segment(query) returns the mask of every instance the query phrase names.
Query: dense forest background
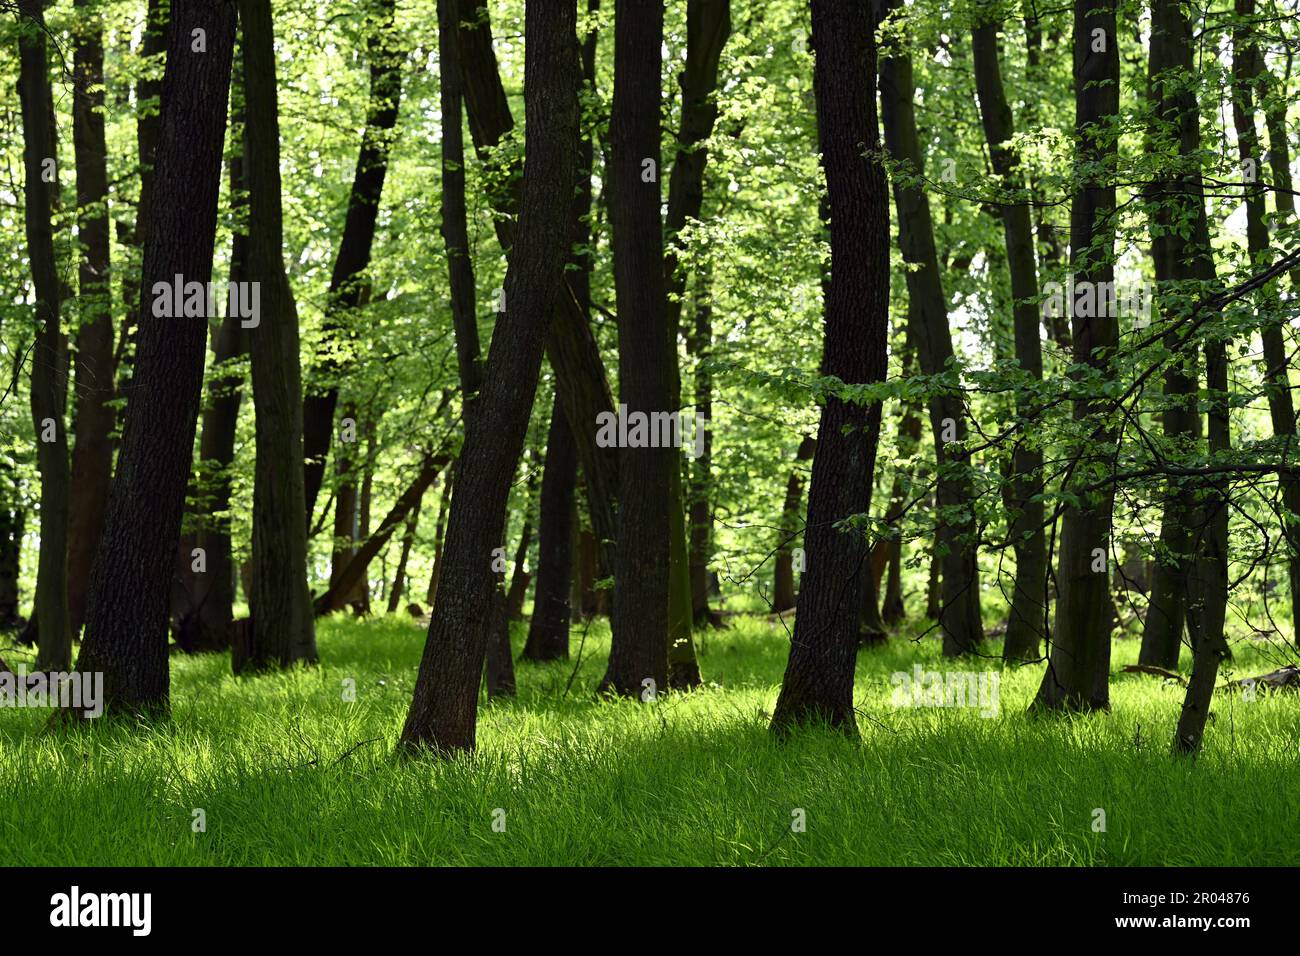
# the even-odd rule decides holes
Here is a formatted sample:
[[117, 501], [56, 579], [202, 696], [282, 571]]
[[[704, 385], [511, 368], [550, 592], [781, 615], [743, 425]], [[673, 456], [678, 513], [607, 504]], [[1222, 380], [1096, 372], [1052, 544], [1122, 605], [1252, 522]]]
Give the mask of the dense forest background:
[[[864, 735], [861, 673], [926, 666], [1004, 674], [1004, 712], [1121, 711], [1125, 686], [1155, 688], [1160, 751], [1200, 752], [1215, 700], [1279, 691], [1258, 741], [1274, 757], [1295, 721], [1300, 494], [1294, 376], [1300, 247], [1294, 188], [1298, 26], [1285, 0], [1017, 3], [977, 0], [580, 1], [342, 0], [338, 2], [23, 0], [0, 7], [0, 293], [0, 625], [8, 666], [104, 672], [109, 713], [154, 719], [173, 710], [172, 669], [228, 681], [330, 662], [330, 641], [401, 639], [423, 653], [378, 725], [403, 754], [473, 751], [481, 702], [540, 694], [600, 691], [646, 704], [697, 688], [721, 695], [747, 653], [771, 658], [748, 709], [782, 738], [806, 723]], [[672, 448], [647, 447], [619, 422], [636, 413], [681, 413]]]

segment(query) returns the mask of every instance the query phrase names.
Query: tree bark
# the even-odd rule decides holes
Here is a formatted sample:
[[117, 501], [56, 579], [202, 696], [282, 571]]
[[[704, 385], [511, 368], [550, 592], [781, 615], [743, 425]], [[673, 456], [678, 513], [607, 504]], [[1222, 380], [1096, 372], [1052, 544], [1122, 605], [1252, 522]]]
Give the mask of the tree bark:
[[439, 510], [435, 528], [435, 554], [426, 596], [426, 600], [432, 615], [443, 560], [444, 538], [446, 520], [449, 512], [453, 477], [455, 472], [455, 463], [453, 462], [443, 471], [443, 481], [439, 501]]
[[[1041, 636], [1047, 633], [1047, 561], [1042, 494], [1042, 454], [1035, 435], [1040, 408], [1024, 387], [1016, 390], [1016, 416], [1025, 425], [1012, 454], [1009, 492], [1012, 507], [1007, 526], [1017, 562], [1003, 656], [1006, 661], [1038, 660]], [[1039, 290], [1030, 207], [1026, 202], [1005, 202], [1000, 206], [1013, 301], [1014, 345], [1018, 368], [1033, 384], [1042, 380], [1042, 360], [1038, 298]], [[982, 120], [994, 172], [1010, 195], [1017, 196], [1025, 190], [1018, 160], [1011, 144], [1014, 134], [1012, 114], [1003, 85], [997, 40], [998, 22], [985, 20], [973, 27], [974, 72]]]
[[[916, 96], [911, 57], [901, 52], [880, 60], [881, 110], [887, 148], [892, 158], [906, 165], [906, 171], [893, 177], [894, 200], [898, 211], [899, 244], [908, 267], [906, 277], [909, 299], [917, 299], [917, 307], [908, 313], [918, 321], [913, 333], [922, 372], [928, 376], [946, 375], [953, 381], [928, 403], [936, 450], [938, 508], [935, 546], [942, 564], [941, 599], [939, 619], [945, 657], [974, 652], [983, 638], [978, 567], [978, 533], [974, 513], [975, 495], [964, 445], [967, 436], [966, 411], [951, 363], [955, 359], [928, 201], [919, 185], [905, 181], [904, 176], [924, 174], [917, 131], [914, 102]], [[900, 0], [889, 0], [885, 8], [890, 13], [901, 6]]]
[[[106, 709], [116, 713], [163, 714], [169, 706], [168, 597], [201, 395], [207, 322], [203, 317], [156, 317], [151, 308], [140, 320], [134, 377], [125, 414], [125, 425], [105, 525], [93, 571], [84, 640], [78, 662], [80, 672], [103, 671]], [[141, 298], [173, 283], [175, 275], [206, 285], [210, 281], [235, 24], [235, 6], [211, 0], [173, 0], [154, 186], [145, 252]], [[206, 53], [191, 52], [194, 30], [205, 30]]]
[[505, 277], [506, 310], [497, 320], [476, 414], [467, 423], [452, 500], [444, 565], [410, 712], [399, 742], [404, 751], [427, 749], [444, 754], [475, 748], [477, 694], [485, 656], [494, 592], [491, 551], [502, 539], [510, 485], [526, 434], [548, 330], [562, 282], [568, 239], [553, 224], [566, 221], [576, 169], [576, 147], [578, 135], [576, 13], [572, 0], [547, 4], [528, 4], [525, 13], [525, 50], [526, 154], [518, 228]]
[[[852, 384], [882, 381], [887, 373], [889, 273], [888, 191], [883, 169], [870, 153], [877, 149], [875, 26], [871, 8], [861, 0], [812, 0], [812, 22], [818, 131], [830, 211], [831, 271], [826, 290], [822, 373]], [[770, 729], [779, 736], [804, 723], [823, 723], [854, 737], [858, 736], [853, 703], [853, 680], [859, 636], [859, 582], [868, 549], [863, 536], [835, 529], [836, 522], [869, 511], [881, 414], [880, 404], [847, 403], [832, 395], [822, 408], [811, 479], [805, 541], [809, 564], [803, 578], [790, 654]]]
[[[1064, 508], [1056, 579], [1059, 595], [1048, 667], [1035, 700], [1036, 708], [1079, 711], [1108, 708], [1111, 615], [1108, 564], [1114, 500], [1113, 486], [1092, 495], [1078, 487], [1087, 480], [1076, 477], [1066, 485], [1081, 497], [1080, 504]], [[1117, 121], [1119, 102], [1119, 59], [1114, 0], [1075, 0], [1073, 41], [1076, 118], [1076, 186], [1071, 209], [1071, 270], [1077, 282], [1113, 283], [1116, 133], [1111, 124]], [[1078, 316], [1072, 296], [1070, 304], [1074, 364], [1091, 367], [1105, 382], [1113, 378], [1112, 356], [1119, 339], [1115, 316]], [[1076, 476], [1113, 466], [1104, 449], [1116, 442], [1114, 428], [1104, 419], [1106, 399], [1098, 387], [1074, 400], [1073, 419], [1090, 429], [1085, 447], [1077, 450]], [[1095, 30], [1102, 31], [1104, 50], [1094, 51]]]
[[[628, 416], [644, 416], [650, 423], [672, 411], [671, 364], [660, 204], [660, 51], [663, 35], [663, 6], [650, 0], [617, 0], [615, 20], [614, 89], [610, 125], [610, 210], [619, 337], [619, 399]], [[669, 522], [671, 471], [677, 467], [674, 447], [646, 447], [620, 447], [619, 515], [609, 662], [599, 689], [625, 696], [639, 696], [651, 680], [653, 691], [668, 687]]]
[[389, 615], [398, 611], [405, 588], [409, 558], [413, 547], [417, 528], [421, 502], [417, 502], [408, 515], [399, 558], [388, 600], [386, 610]]
[[38, 639], [37, 669], [65, 671], [71, 665], [72, 635], [68, 601], [68, 564], [70, 470], [64, 416], [67, 388], [67, 341], [61, 326], [61, 290], [55, 249], [52, 217], [58, 189], [53, 111], [42, 4], [33, 0], [24, 0], [19, 5], [20, 92], [24, 148], [25, 229], [35, 296], [36, 339], [31, 355], [30, 404], [37, 444], [37, 464], [40, 477], [40, 548], [34, 618]]
[[[605, 368], [584, 310], [580, 288], [565, 286], [558, 297], [556, 314], [548, 333], [546, 355], [555, 373], [558, 391], [577, 444], [589, 514], [597, 542], [601, 576], [613, 575], [616, 531], [615, 498], [619, 480], [617, 448], [601, 448], [596, 442], [598, 416], [614, 408]], [[472, 139], [480, 159], [491, 168], [502, 160], [497, 148], [512, 134], [514, 123], [498, 70], [485, 0], [456, 0], [460, 27], [459, 52], [465, 97]], [[512, 185], [505, 192], [489, 195], [496, 215], [494, 224], [499, 243], [504, 250], [511, 248], [521, 180], [515, 170], [499, 170], [502, 179]], [[585, 62], [591, 66], [585, 80], [594, 84], [594, 51]], [[588, 12], [598, 10], [598, 0], [588, 0]]]
[[569, 655], [570, 597], [572, 571], [575, 509], [574, 490], [577, 474], [576, 446], [558, 398], [554, 402], [548, 435], [540, 501], [538, 569], [532, 618], [522, 658], [535, 661], [567, 659]]
[[68, 548], [68, 606], [71, 634], [78, 635], [85, 615], [86, 589], [103, 522], [111, 480], [112, 442], [115, 414], [111, 402], [115, 394], [108, 202], [107, 152], [104, 119], [102, 16], [92, 0], [75, 0], [83, 19], [77, 28], [74, 55], [73, 116], [78, 208], [80, 325], [77, 336], [75, 375], [75, 443], [72, 460]]
[[257, 227], [250, 230], [247, 267], [249, 282], [261, 284], [261, 309], [249, 334], [256, 427], [256, 454], [252, 533], [253, 589], [249, 597], [251, 625], [248, 657], [232, 655], [235, 673], [288, 667], [299, 662], [314, 663], [317, 659], [313, 614], [307, 578], [307, 515], [303, 486], [302, 409], [298, 317], [293, 294], [284, 268], [278, 109], [274, 48], [274, 27], [269, 0], [240, 0], [245, 103], [254, 121], [244, 125], [244, 161], [250, 219]]

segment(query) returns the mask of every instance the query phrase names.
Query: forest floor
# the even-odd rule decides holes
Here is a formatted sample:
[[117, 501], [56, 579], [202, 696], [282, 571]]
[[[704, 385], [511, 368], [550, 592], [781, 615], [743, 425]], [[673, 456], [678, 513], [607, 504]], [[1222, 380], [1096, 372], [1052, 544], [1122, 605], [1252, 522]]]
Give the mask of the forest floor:
[[[1003, 670], [997, 660], [943, 661], [933, 636], [915, 642], [900, 636], [859, 654], [856, 693], [862, 742], [811, 730], [779, 745], [766, 732], [789, 648], [783, 624], [760, 616], [738, 616], [730, 629], [697, 635], [706, 688], [645, 702], [597, 700], [591, 692], [603, 672], [609, 635], [604, 621], [574, 627], [572, 647], [582, 662], [517, 666], [519, 698], [481, 706], [476, 756], [449, 761], [396, 762], [391, 757], [412, 693], [424, 632], [408, 618], [330, 619], [319, 624], [321, 666], [278, 675], [235, 680], [226, 655], [173, 659], [173, 720], [153, 730], [108, 724], [44, 734], [45, 711], [0, 709], [0, 865], [661, 865], [1137, 865], [1296, 865], [1300, 854], [1294, 835], [1300, 808], [1300, 695], [1220, 693], [1202, 756], [1194, 762], [1169, 756], [1183, 688], [1160, 677], [1119, 672], [1137, 659], [1137, 640], [1116, 641], [1109, 715], [1031, 719], [1024, 714], [1042, 675], [1042, 665]], [[927, 671], [985, 670], [984, 698], [972, 707], [912, 707], [899, 673], [915, 678], [917, 663]], [[1230, 677], [1258, 676], [1288, 661], [1286, 647], [1238, 645]]]

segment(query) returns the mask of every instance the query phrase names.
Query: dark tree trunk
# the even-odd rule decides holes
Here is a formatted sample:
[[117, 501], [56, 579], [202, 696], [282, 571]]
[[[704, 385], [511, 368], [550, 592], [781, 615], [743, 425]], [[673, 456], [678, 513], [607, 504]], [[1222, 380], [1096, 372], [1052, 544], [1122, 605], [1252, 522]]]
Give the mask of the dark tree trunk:
[[493, 592], [490, 614], [489, 641], [486, 654], [485, 676], [488, 698], [513, 697], [517, 691], [513, 667], [513, 653], [510, 641], [510, 620], [508, 608], [508, 596], [499, 586]]
[[408, 515], [402, 542], [399, 560], [388, 599], [386, 610], [388, 614], [396, 613], [399, 609], [402, 596], [405, 591], [409, 558], [413, 547], [417, 529], [420, 507], [421, 503], [417, 502]]
[[575, 4], [558, 1], [547, 5], [529, 4], [525, 13], [525, 48], [526, 156], [518, 225], [504, 284], [507, 308], [498, 318], [476, 413], [467, 424], [453, 496], [441, 579], [411, 708], [400, 738], [403, 750], [429, 749], [443, 754], [474, 749], [476, 734], [476, 704], [489, 633], [495, 590], [490, 551], [501, 541], [510, 486], [525, 439], [549, 324], [560, 290], [568, 240], [553, 224], [567, 221], [575, 173], [578, 132], [576, 22]]
[[462, 86], [456, 22], [456, 0], [438, 0], [440, 77], [440, 105], [443, 118], [441, 152], [442, 186], [442, 234], [446, 250], [449, 272], [450, 295], [463, 409], [463, 420], [467, 422], [474, 412], [473, 400], [480, 386], [482, 375], [478, 329], [475, 307], [475, 280], [470, 253], [466, 210], [462, 110]]
[[[802, 508], [802, 468], [796, 464], [789, 475], [782, 511], [782, 518], [777, 552], [774, 563], [774, 589], [772, 611], [780, 613], [795, 607], [797, 598], [794, 577], [793, 542], [797, 540], [800, 532], [800, 516]], [[797, 451], [796, 462], [813, 461], [817, 441], [811, 436], [804, 436]]]
[[[906, 278], [909, 298], [918, 302], [908, 315], [918, 321], [913, 333], [922, 372], [929, 377], [945, 374], [953, 380], [946, 389], [930, 400], [929, 409], [936, 450], [939, 517], [935, 533], [936, 547], [942, 564], [941, 599], [938, 616], [945, 657], [975, 652], [983, 637], [977, 556], [978, 534], [974, 513], [974, 491], [964, 444], [967, 435], [966, 410], [952, 370], [947, 369], [954, 355], [928, 199], [918, 184], [906, 182], [898, 175], [892, 185], [898, 216], [899, 245], [908, 268]], [[880, 59], [881, 110], [887, 148], [892, 157], [907, 166], [907, 174], [920, 175], [924, 172], [913, 105], [916, 97], [911, 57], [903, 52]], [[885, 8], [891, 12], [901, 6], [900, 0], [889, 0]]]
[[[103, 672], [106, 707], [113, 712], [159, 714], [169, 707], [168, 598], [201, 395], [207, 322], [203, 317], [156, 317], [153, 308], [142, 310], [134, 374], [125, 414], [125, 426], [103, 534], [92, 574], [85, 634], [77, 669]], [[201, 0], [173, 0], [154, 186], [143, 268], [142, 301], [181, 274], [186, 282], [210, 281], [235, 26], [234, 5]], [[205, 30], [206, 54], [191, 53], [192, 32]]]
[[[1273, 89], [1272, 79], [1257, 51], [1249, 67], [1255, 74], [1251, 81], [1258, 84], [1264, 104], [1265, 124], [1269, 138], [1268, 157], [1278, 220], [1289, 225], [1295, 220], [1295, 201], [1290, 166], [1290, 147], [1285, 117], [1287, 92], [1285, 88]], [[1283, 441], [1283, 459], [1294, 465], [1300, 452], [1297, 434], [1294, 400], [1289, 387], [1289, 361], [1281, 322], [1271, 321], [1260, 328], [1271, 421], [1275, 437]], [[1288, 548], [1287, 563], [1293, 625], [1293, 643], [1300, 649], [1300, 521], [1283, 521]], [[1290, 513], [1300, 514], [1300, 479], [1291, 474], [1282, 478], [1283, 503]], [[1293, 270], [1290, 277], [1292, 290], [1300, 289], [1300, 270]], [[1250, 121], [1250, 132], [1254, 134], [1253, 117]], [[1261, 236], [1267, 244], [1267, 232], [1261, 232]], [[1248, 100], [1246, 112], [1253, 116]]]
[[432, 615], [443, 559], [445, 525], [450, 506], [452, 484], [455, 467], [454, 463], [446, 468], [443, 474], [443, 481], [439, 501], [439, 509], [435, 527], [435, 554], [426, 596], [426, 600]]
[[607, 596], [610, 591], [596, 587], [599, 576], [598, 566], [599, 556], [599, 548], [594, 533], [584, 526], [578, 533], [576, 565], [576, 573], [580, 597], [579, 606], [582, 617], [588, 619], [601, 614], [608, 614]]
[[573, 566], [573, 530], [575, 513], [574, 490], [577, 474], [576, 446], [557, 396], [554, 404], [548, 435], [540, 501], [538, 569], [532, 618], [522, 657], [529, 660], [540, 661], [567, 659], [569, 655], [570, 589]]
[[0, 457], [0, 632], [21, 628], [19, 579], [21, 551], [25, 522], [17, 483], [14, 476], [14, 466], [7, 457]]
[[[1112, 604], [1109, 591], [1108, 563], [1114, 500], [1113, 485], [1091, 494], [1080, 488], [1097, 469], [1109, 469], [1114, 464], [1093, 448], [1111, 446], [1116, 436], [1105, 419], [1106, 398], [1099, 387], [1091, 387], [1093, 394], [1074, 400], [1073, 418], [1092, 427], [1067, 482], [1081, 503], [1064, 508], [1056, 582], [1059, 594], [1048, 666], [1034, 704], [1037, 708], [1078, 711], [1107, 708]], [[1076, 282], [1113, 283], [1113, 268], [1116, 142], [1112, 125], [1119, 111], [1119, 61], [1114, 0], [1075, 0], [1073, 45], [1076, 116], [1076, 186], [1071, 209], [1071, 269]], [[1089, 367], [1105, 382], [1113, 377], [1111, 363], [1119, 335], [1115, 316], [1079, 316], [1070, 299], [1074, 364]], [[1096, 30], [1103, 31], [1105, 50], [1093, 52]]]
[[[1016, 417], [1025, 424], [1012, 453], [1009, 496], [1012, 507], [1007, 524], [1017, 562], [1003, 656], [1006, 661], [1038, 660], [1041, 637], [1047, 632], [1047, 562], [1041, 475], [1043, 460], [1034, 435], [1040, 410], [1027, 388], [1016, 389]], [[1015, 358], [1022, 374], [1034, 383], [1043, 379], [1038, 298], [1039, 290], [1030, 207], [1024, 202], [1008, 202], [1000, 205], [1013, 304]], [[1014, 133], [1012, 115], [1003, 84], [999, 59], [996, 22], [981, 22], [973, 28], [974, 72], [983, 123], [994, 171], [1011, 197], [1020, 195], [1024, 188], [1019, 162], [1011, 143]]]
[[135, 331], [140, 321], [143, 256], [150, 222], [160, 124], [161, 79], [171, 5], [165, 0], [148, 0], [145, 28], [140, 53], [145, 65], [144, 70], [136, 85], [136, 135], [140, 182], [135, 222], [129, 233], [121, 236], [123, 243], [133, 249], [133, 267], [122, 269], [122, 295], [125, 308], [122, 330], [118, 340], [115, 361], [118, 398], [125, 397], [133, 369], [128, 346], [135, 341]]
[[253, 588], [249, 598], [251, 624], [249, 657], [232, 656], [235, 674], [317, 661], [313, 611], [307, 577], [307, 515], [303, 487], [302, 403], [297, 309], [283, 264], [279, 133], [273, 22], [269, 0], [240, 0], [245, 101], [249, 115], [256, 118], [244, 128], [244, 161], [250, 222], [247, 269], [249, 282], [261, 284], [261, 308], [249, 336], [254, 405], [256, 413], [256, 454], [252, 533]]
[[54, 242], [52, 219], [58, 184], [53, 159], [55, 136], [42, 4], [34, 0], [24, 0], [19, 6], [20, 91], [24, 148], [25, 229], [35, 294], [36, 339], [31, 354], [30, 403], [37, 445], [37, 464], [40, 477], [40, 547], [34, 618], [39, 641], [37, 668], [44, 670], [66, 671], [71, 663], [72, 633], [69, 615], [67, 562], [70, 474], [64, 416], [67, 388], [67, 342], [60, 323], [61, 292]]
[[[888, 191], [883, 168], [863, 152], [877, 149], [875, 25], [869, 5], [855, 0], [812, 0], [812, 21], [818, 130], [830, 210], [831, 272], [826, 290], [822, 373], [852, 384], [882, 381], [887, 371], [889, 277]], [[780, 736], [799, 724], [824, 723], [851, 736], [858, 735], [852, 697], [858, 635], [860, 582], [868, 547], [861, 535], [836, 530], [835, 523], [869, 511], [881, 414], [880, 404], [849, 404], [832, 395], [823, 406], [812, 470], [805, 540], [809, 564], [803, 576], [790, 655], [770, 728]]]
[[[648, 422], [671, 411], [671, 364], [660, 208], [660, 50], [663, 33], [663, 7], [653, 0], [616, 0], [614, 89], [610, 125], [610, 209], [619, 336], [619, 399], [628, 416], [644, 415]], [[669, 520], [671, 472], [677, 465], [672, 447], [624, 447], [620, 449], [618, 533], [609, 660], [600, 690], [635, 697], [653, 680], [653, 690], [668, 687]]]
[[[509, 620], [517, 620], [522, 618], [523, 606], [526, 600], [527, 591], [533, 575], [526, 569], [527, 553], [532, 544], [533, 528], [530, 516], [526, 514], [522, 526], [519, 543], [514, 556], [514, 568], [507, 594], [507, 615]], [[531, 505], [531, 492], [529, 496]]]
[[78, 635], [83, 621], [90, 571], [102, 528], [111, 478], [112, 442], [115, 414], [110, 403], [115, 394], [108, 202], [107, 153], [104, 122], [102, 16], [89, 0], [75, 0], [83, 20], [77, 27], [74, 61], [73, 117], [78, 206], [80, 327], [77, 336], [75, 375], [75, 443], [72, 460], [68, 548], [68, 606], [71, 634]]
[[[598, 416], [614, 409], [605, 369], [581, 300], [582, 288], [565, 286], [557, 299], [557, 311], [548, 333], [546, 353], [554, 372], [566, 419], [571, 423], [583, 472], [587, 504], [598, 546], [601, 574], [613, 574], [616, 531], [615, 496], [619, 483], [617, 448], [601, 448], [596, 442]], [[497, 68], [485, 0], [456, 0], [460, 27], [458, 48], [471, 135], [479, 158], [492, 168], [502, 160], [496, 147], [513, 133], [514, 123]], [[522, 179], [502, 169], [501, 178], [512, 186], [489, 196], [496, 214], [494, 224], [500, 246], [508, 251], [513, 241], [515, 214]], [[587, 62], [593, 65], [586, 79], [594, 84], [594, 52]], [[599, 9], [596, 0], [588, 0], [588, 11]]]
[[[228, 648], [235, 593], [235, 578], [228, 512], [230, 506], [237, 425], [244, 381], [242, 360], [248, 351], [248, 334], [239, 315], [228, 309], [213, 340], [213, 360], [209, 376], [207, 404], [203, 413], [197, 474], [204, 514], [203, 523], [193, 539], [195, 546], [202, 549], [206, 565], [204, 574], [189, 574], [190, 603], [177, 624], [177, 642], [187, 653], [218, 651]], [[232, 82], [231, 137], [240, 137], [228, 162], [232, 209], [236, 226], [232, 238], [230, 277], [231, 285], [246, 281], [248, 240], [245, 221], [247, 202], [243, 172], [242, 141], [243, 117], [241, 67], [237, 64]], [[189, 552], [182, 547], [181, 559], [187, 568], [192, 567]]]
[[[346, 314], [360, 304], [367, 285], [365, 273], [369, 267], [379, 205], [388, 168], [389, 154], [401, 98], [401, 69], [404, 59], [394, 23], [396, 0], [375, 0], [374, 23], [367, 40], [370, 74], [369, 100], [365, 126], [347, 209], [345, 223], [333, 269], [324, 324], [327, 346], [348, 335]], [[328, 351], [320, 357], [316, 370], [317, 381], [303, 403], [303, 442], [306, 459], [304, 492], [307, 522], [314, 511], [334, 430], [334, 418], [338, 400], [338, 379], [343, 370], [334, 353]]]
[[688, 350], [696, 362], [695, 385], [695, 408], [703, 423], [699, 457], [694, 461], [688, 488], [691, 593], [693, 619], [697, 627], [706, 624], [722, 627], [722, 617], [709, 606], [710, 581], [708, 565], [712, 556], [713, 522], [711, 503], [712, 479], [712, 374], [707, 364], [712, 358], [713, 335], [712, 328], [711, 277], [706, 269], [697, 275], [694, 309], [694, 331], [687, 341]]

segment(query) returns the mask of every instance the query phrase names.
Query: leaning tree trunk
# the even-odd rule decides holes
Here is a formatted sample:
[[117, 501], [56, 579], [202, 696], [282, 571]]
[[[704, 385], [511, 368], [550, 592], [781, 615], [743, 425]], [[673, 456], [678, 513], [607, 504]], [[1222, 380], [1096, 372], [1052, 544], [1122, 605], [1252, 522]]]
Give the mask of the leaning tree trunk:
[[[983, 123], [993, 168], [1009, 195], [1001, 210], [1013, 304], [1015, 358], [1030, 387], [1042, 380], [1042, 354], [1039, 330], [1038, 283], [1030, 205], [1018, 199], [1025, 189], [1012, 143], [1014, 131], [1011, 109], [1003, 86], [997, 40], [998, 22], [981, 22], [973, 28], [974, 73]], [[1043, 458], [1036, 435], [1040, 410], [1029, 388], [1016, 389], [1016, 416], [1023, 425], [1011, 459], [1010, 496], [1013, 509], [1007, 524], [1017, 561], [1003, 656], [1008, 661], [1038, 660], [1040, 639], [1047, 631], [1047, 565], [1042, 472]]]
[[[616, 3], [614, 89], [610, 123], [610, 208], [619, 340], [619, 399], [628, 416], [643, 416], [650, 423], [672, 411], [670, 347], [660, 208], [660, 50], [663, 34], [663, 7], [653, 0], [620, 0]], [[620, 448], [618, 533], [609, 663], [599, 689], [629, 697], [668, 686], [669, 519], [671, 473], [677, 466], [675, 448], [646, 446]]]
[[[554, 371], [566, 418], [572, 424], [584, 481], [585, 497], [598, 547], [600, 574], [606, 577], [613, 574], [616, 534], [615, 499], [619, 478], [617, 449], [596, 444], [598, 417], [614, 408], [602, 358], [587, 318], [581, 288], [565, 285], [560, 294], [547, 342], [547, 358]], [[494, 225], [501, 249], [508, 251], [513, 243], [519, 190], [522, 182], [517, 169], [501, 168], [502, 161], [518, 155], [518, 151], [498, 149], [513, 133], [514, 123], [494, 53], [486, 0], [456, 0], [459, 26], [459, 56], [472, 139], [479, 157], [490, 170], [489, 180], [507, 183], [507, 188], [491, 191], [488, 196], [495, 212]], [[586, 82], [594, 85], [594, 52], [585, 78]], [[597, 0], [588, 0], [588, 13], [598, 10]], [[582, 241], [582, 231], [574, 239]]]
[[527, 5], [525, 13], [525, 51], [526, 155], [518, 224], [505, 279], [506, 311], [498, 316], [476, 414], [467, 422], [452, 501], [444, 565], [411, 707], [399, 742], [403, 750], [429, 749], [443, 754], [474, 749], [476, 736], [476, 703], [488, 636], [494, 591], [491, 550], [501, 542], [511, 481], [523, 447], [549, 325], [561, 287], [568, 237], [553, 224], [566, 221], [575, 174], [578, 127], [576, 32], [576, 9], [571, 1]]
[[25, 230], [35, 294], [36, 339], [31, 355], [30, 403], [37, 445], [37, 464], [40, 476], [40, 549], [34, 618], [39, 641], [37, 668], [64, 672], [71, 665], [72, 635], [68, 601], [68, 568], [67, 563], [70, 475], [65, 425], [67, 345], [60, 323], [61, 293], [53, 235], [52, 216], [58, 183], [55, 171], [54, 131], [43, 13], [40, 0], [23, 0], [19, 5], [20, 92], [24, 143]]
[[[103, 671], [106, 708], [110, 711], [158, 715], [169, 708], [168, 637], [168, 598], [201, 395], [207, 328], [207, 317], [157, 316], [175, 276], [207, 286], [211, 272], [235, 25], [234, 5], [210, 0], [173, 0], [154, 186], [144, 260], [142, 295], [155, 294], [153, 308], [142, 310], [132, 388], [127, 402], [124, 431], [104, 529], [92, 577], [84, 640], [77, 667], [84, 672]], [[202, 31], [206, 52], [200, 56], [190, 52], [197, 31]]]
[[[826, 291], [822, 373], [852, 385], [884, 380], [887, 369], [889, 279], [888, 189], [883, 169], [871, 154], [877, 147], [875, 24], [867, 4], [853, 0], [812, 0], [812, 41], [816, 54], [814, 78], [819, 140], [830, 208], [831, 272]], [[810, 486], [806, 540], [808, 567], [804, 573], [790, 654], [770, 729], [781, 736], [797, 725], [819, 721], [856, 737], [853, 682], [858, 641], [859, 577], [869, 549], [861, 535], [836, 529], [838, 521], [869, 512], [881, 415], [881, 404], [849, 403], [832, 394], [822, 408]]]
[[[342, 234], [331, 277], [323, 328], [328, 345], [348, 337], [346, 315], [361, 304], [367, 285], [365, 274], [369, 267], [379, 207], [389, 163], [389, 155], [401, 100], [401, 69], [405, 56], [399, 45], [395, 17], [396, 0], [375, 0], [374, 17], [367, 40], [370, 74], [369, 98], [366, 119]], [[310, 520], [323, 479], [325, 465], [334, 432], [334, 418], [339, 396], [339, 379], [343, 369], [334, 351], [328, 350], [321, 356], [316, 370], [317, 380], [305, 400], [302, 413], [305, 463], [304, 485], [306, 520]]]
[[111, 480], [114, 382], [114, 369], [107, 161], [104, 120], [102, 16], [92, 0], [75, 0], [84, 22], [78, 24], [74, 61], [73, 119], [78, 204], [80, 327], [77, 334], [75, 377], [75, 444], [72, 461], [68, 548], [68, 606], [71, 634], [78, 635], [85, 615], [86, 589], [103, 522]]
[[[913, 333], [922, 373], [956, 379], [957, 372], [949, 367], [954, 354], [928, 199], [919, 184], [907, 178], [924, 174], [913, 103], [916, 97], [911, 57], [900, 51], [880, 61], [881, 110], [887, 150], [907, 168], [893, 177], [893, 194], [898, 213], [899, 245], [908, 268], [906, 278], [909, 299], [918, 302], [908, 313], [918, 321]], [[978, 567], [978, 532], [974, 512], [975, 495], [967, 455], [962, 449], [967, 435], [966, 410], [955, 379], [930, 400], [929, 410], [936, 451], [938, 510], [935, 545], [942, 563], [941, 598], [938, 618], [946, 657], [975, 652], [983, 638]], [[886, 8], [890, 12], [901, 8], [901, 0], [890, 0]]]
[[[1080, 501], [1064, 509], [1056, 579], [1059, 595], [1048, 667], [1036, 697], [1035, 706], [1051, 710], [1107, 709], [1112, 607], [1107, 569], [1114, 502], [1113, 484], [1091, 493], [1082, 488], [1099, 471], [1114, 467], [1102, 450], [1116, 442], [1116, 431], [1107, 416], [1105, 393], [1099, 384], [1074, 401], [1073, 419], [1089, 430], [1065, 484]], [[1074, 75], [1076, 114], [1076, 188], [1071, 207], [1071, 269], [1078, 283], [1114, 283], [1113, 266], [1116, 144], [1113, 127], [1119, 109], [1119, 61], [1114, 0], [1074, 0]], [[1119, 340], [1115, 316], [1079, 316], [1071, 296], [1071, 325], [1075, 365], [1087, 368], [1104, 383], [1113, 379], [1113, 352]], [[1100, 31], [1102, 50], [1096, 50], [1095, 31]]]

